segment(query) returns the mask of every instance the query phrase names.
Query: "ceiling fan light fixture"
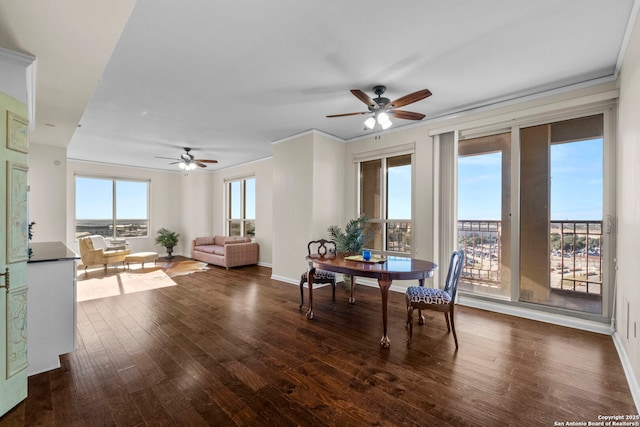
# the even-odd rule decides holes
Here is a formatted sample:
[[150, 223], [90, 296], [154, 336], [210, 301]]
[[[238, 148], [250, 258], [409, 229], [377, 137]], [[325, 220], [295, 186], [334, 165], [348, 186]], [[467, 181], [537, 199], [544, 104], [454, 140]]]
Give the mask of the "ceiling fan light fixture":
[[358, 89], [351, 89], [351, 93], [368, 107], [368, 111], [338, 114], [325, 116], [329, 118], [352, 116], [373, 113], [375, 117], [365, 120], [364, 125], [364, 131], [368, 130], [381, 129], [385, 130], [393, 125], [389, 117], [389, 112], [396, 118], [408, 120], [422, 120], [426, 115], [404, 110], [396, 110], [396, 109], [419, 101], [432, 95], [431, 91], [424, 89], [403, 96], [392, 101], [385, 97], [380, 96], [386, 91], [386, 86], [382, 85], [373, 86], [373, 92], [378, 96], [372, 100], [366, 93]]
[[206, 163], [218, 163], [218, 160], [208, 159], [196, 159], [190, 152], [192, 148], [184, 147], [185, 152], [180, 155], [177, 159], [173, 158], [154, 156], [157, 158], [163, 159], [174, 160], [170, 165], [178, 164], [179, 169], [188, 171], [196, 169], [199, 166], [203, 168], [207, 167]]
[[389, 128], [392, 124], [388, 114], [385, 112], [380, 112], [377, 116], [376, 118], [377, 122], [383, 130], [385, 130]]
[[376, 123], [376, 119], [373, 117], [371, 117], [364, 121], [364, 123], [365, 127], [370, 130], [373, 129]]
[[196, 163], [192, 161], [181, 161], [183, 162], [179, 162], [178, 165], [181, 170], [187, 170], [185, 171], [194, 170], [196, 167]]
[[377, 115], [377, 122], [382, 126], [384, 126], [385, 123], [391, 123], [388, 114], [384, 112], [382, 112]]

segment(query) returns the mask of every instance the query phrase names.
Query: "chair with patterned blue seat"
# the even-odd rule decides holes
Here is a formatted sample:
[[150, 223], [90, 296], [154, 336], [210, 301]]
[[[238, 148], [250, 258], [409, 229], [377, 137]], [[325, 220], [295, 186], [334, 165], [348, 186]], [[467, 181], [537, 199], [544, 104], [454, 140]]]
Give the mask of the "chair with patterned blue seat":
[[[319, 240], [311, 241], [308, 244], [308, 255], [317, 254], [321, 256], [330, 255], [336, 255], [336, 242], [323, 239]], [[335, 309], [335, 295], [336, 277], [335, 273], [318, 269], [316, 269], [313, 278], [313, 284], [331, 284], [332, 288], [332, 305]], [[304, 304], [304, 283], [308, 283], [308, 271], [303, 273], [302, 273], [300, 281], [300, 290], [301, 302], [299, 308], [301, 309]]]
[[407, 312], [408, 342], [412, 340], [413, 324], [413, 310], [418, 309], [419, 324], [424, 324], [424, 317], [421, 310], [425, 309], [438, 311], [444, 313], [448, 331], [453, 333], [456, 349], [458, 349], [458, 343], [454, 321], [454, 310], [456, 294], [464, 260], [464, 252], [460, 250], [452, 253], [444, 289], [433, 288], [422, 286], [412, 286], [408, 288], [406, 292]]

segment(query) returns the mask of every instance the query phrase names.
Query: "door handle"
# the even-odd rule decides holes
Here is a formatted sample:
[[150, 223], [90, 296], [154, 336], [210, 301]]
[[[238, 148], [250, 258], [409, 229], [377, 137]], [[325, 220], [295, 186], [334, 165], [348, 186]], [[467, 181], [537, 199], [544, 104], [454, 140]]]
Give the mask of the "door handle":
[[4, 284], [0, 285], [0, 288], [6, 288], [6, 291], [9, 292], [10, 281], [9, 278], [10, 278], [9, 273], [9, 267], [6, 267], [5, 273], [0, 273], [0, 276], [4, 276]]

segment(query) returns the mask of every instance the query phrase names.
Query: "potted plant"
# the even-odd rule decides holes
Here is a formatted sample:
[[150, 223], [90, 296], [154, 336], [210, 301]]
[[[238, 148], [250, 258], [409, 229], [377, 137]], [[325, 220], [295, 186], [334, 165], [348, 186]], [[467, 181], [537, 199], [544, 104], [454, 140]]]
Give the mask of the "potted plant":
[[30, 241], [32, 240], [33, 236], [33, 226], [36, 224], [35, 221], [33, 221], [28, 224], [28, 243], [27, 241], [28, 249], [28, 257], [31, 258], [33, 254], [33, 251], [31, 247], [29, 247], [30, 245]]
[[155, 240], [156, 244], [158, 244], [166, 248], [167, 252], [167, 259], [172, 259], [173, 258], [172, 254], [174, 246], [178, 244], [179, 239], [179, 234], [162, 227], [157, 231], [157, 235]]
[[[373, 236], [372, 231], [368, 229], [369, 219], [364, 213], [360, 217], [350, 220], [347, 224], [344, 229], [334, 224], [328, 228], [329, 237], [336, 242], [336, 251], [345, 255], [353, 255], [361, 253], [365, 246]], [[346, 289], [350, 289], [351, 283], [351, 277], [345, 275], [344, 280], [344, 285]]]

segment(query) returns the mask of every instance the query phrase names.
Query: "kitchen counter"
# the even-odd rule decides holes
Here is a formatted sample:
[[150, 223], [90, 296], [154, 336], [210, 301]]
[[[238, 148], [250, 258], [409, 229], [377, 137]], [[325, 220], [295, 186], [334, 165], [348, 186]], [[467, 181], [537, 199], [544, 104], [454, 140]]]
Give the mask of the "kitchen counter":
[[74, 351], [76, 340], [76, 280], [78, 255], [61, 242], [30, 242], [31, 255], [27, 263], [27, 273], [28, 295], [27, 311], [28, 361], [27, 375], [32, 375], [60, 367], [59, 355]]
[[31, 255], [28, 260], [28, 263], [43, 262], [65, 260], [79, 259], [81, 257], [61, 242], [34, 242], [29, 244], [29, 248], [31, 251]]

